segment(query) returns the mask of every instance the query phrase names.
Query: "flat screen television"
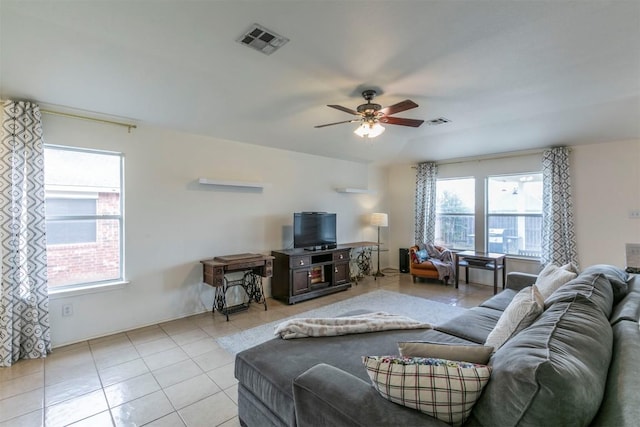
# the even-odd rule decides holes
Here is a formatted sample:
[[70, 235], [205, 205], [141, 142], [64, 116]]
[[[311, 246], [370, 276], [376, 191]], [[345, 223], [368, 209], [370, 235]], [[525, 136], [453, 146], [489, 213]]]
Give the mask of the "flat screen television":
[[326, 249], [335, 248], [337, 243], [336, 232], [336, 214], [324, 212], [300, 212], [294, 214], [293, 218], [294, 242], [294, 248], [317, 249]]

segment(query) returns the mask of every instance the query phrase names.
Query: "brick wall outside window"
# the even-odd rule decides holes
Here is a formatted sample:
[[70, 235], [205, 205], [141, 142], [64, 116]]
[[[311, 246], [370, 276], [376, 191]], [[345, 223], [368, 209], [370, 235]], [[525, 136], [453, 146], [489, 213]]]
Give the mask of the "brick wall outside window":
[[[48, 265], [48, 275], [49, 287], [62, 286], [66, 285], [118, 279], [120, 275], [120, 250], [119, 246], [120, 236], [118, 220], [96, 220], [96, 242], [90, 243], [48, 245], [47, 249]], [[98, 193], [96, 211], [97, 215], [119, 213], [120, 194], [116, 193]]]

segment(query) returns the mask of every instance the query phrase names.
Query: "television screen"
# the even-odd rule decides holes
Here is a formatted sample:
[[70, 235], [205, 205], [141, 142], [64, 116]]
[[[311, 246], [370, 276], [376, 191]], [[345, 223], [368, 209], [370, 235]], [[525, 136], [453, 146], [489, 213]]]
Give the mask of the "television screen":
[[294, 248], [305, 248], [328, 247], [335, 246], [337, 242], [336, 235], [336, 214], [323, 212], [302, 212], [300, 213], [294, 213], [294, 222], [293, 226], [294, 234]]

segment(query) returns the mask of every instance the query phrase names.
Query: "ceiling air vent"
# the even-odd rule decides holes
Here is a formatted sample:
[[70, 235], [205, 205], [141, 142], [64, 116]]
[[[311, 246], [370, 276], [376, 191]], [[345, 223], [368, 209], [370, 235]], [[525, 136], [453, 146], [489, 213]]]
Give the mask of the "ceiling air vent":
[[451, 122], [452, 121], [448, 119], [443, 117], [440, 117], [426, 122], [428, 125], [433, 126], [439, 125]]
[[244, 34], [237, 39], [238, 42], [261, 52], [267, 55], [269, 55], [277, 50], [290, 40], [258, 24], [253, 24]]

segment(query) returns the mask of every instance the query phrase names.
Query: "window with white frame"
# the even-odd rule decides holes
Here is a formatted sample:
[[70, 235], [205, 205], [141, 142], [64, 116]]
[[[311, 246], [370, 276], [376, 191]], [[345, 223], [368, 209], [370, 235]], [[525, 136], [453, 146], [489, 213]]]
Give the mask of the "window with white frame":
[[486, 239], [488, 251], [527, 257], [539, 257], [541, 249], [542, 223], [542, 173], [527, 173], [513, 175], [491, 176], [487, 178], [487, 216]]
[[475, 178], [457, 178], [455, 179], [438, 179], [436, 185], [436, 220], [435, 243], [454, 249], [470, 250], [474, 249], [475, 239], [474, 229], [475, 225]]
[[119, 153], [48, 145], [45, 148], [45, 173], [48, 279], [50, 289], [77, 288], [123, 280], [123, 155]]

